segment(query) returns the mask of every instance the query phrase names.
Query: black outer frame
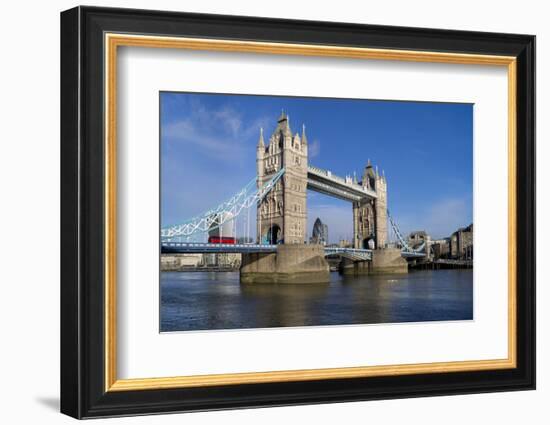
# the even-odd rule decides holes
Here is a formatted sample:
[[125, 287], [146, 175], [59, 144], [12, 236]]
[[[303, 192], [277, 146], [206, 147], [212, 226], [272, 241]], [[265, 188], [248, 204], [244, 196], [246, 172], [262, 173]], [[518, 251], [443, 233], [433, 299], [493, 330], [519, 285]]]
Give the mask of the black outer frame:
[[[61, 13], [61, 412], [77, 418], [82, 418], [284, 405], [288, 405], [535, 389], [535, 36], [351, 24], [109, 8], [78, 7]], [[507, 370], [422, 374], [413, 375], [237, 385], [196, 388], [115, 392], [104, 392], [104, 145], [104, 51], [103, 32], [113, 32], [361, 47], [516, 56], [517, 63], [517, 368]]]

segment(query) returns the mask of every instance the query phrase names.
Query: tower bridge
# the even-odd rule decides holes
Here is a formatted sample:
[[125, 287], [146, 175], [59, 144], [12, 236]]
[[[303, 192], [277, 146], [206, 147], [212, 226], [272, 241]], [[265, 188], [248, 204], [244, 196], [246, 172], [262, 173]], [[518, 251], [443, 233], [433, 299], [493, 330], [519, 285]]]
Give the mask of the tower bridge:
[[387, 184], [385, 176], [379, 174], [369, 161], [364, 170], [361, 181], [349, 176], [344, 178], [333, 174], [329, 171], [308, 164], [308, 141], [304, 125], [301, 134], [292, 133], [288, 116], [282, 111], [274, 131], [266, 144], [262, 129], [258, 140], [256, 156], [258, 187], [261, 187], [282, 169], [286, 171], [283, 177], [259, 204], [257, 211], [257, 231], [258, 239], [271, 243], [303, 243], [306, 239], [307, 211], [307, 198], [306, 193], [308, 189], [351, 202], [353, 214], [353, 245], [354, 249], [384, 247], [387, 243]]
[[[417, 258], [426, 255], [420, 249], [414, 250], [408, 246], [394, 221], [390, 218], [391, 227], [401, 244], [401, 249], [389, 248], [388, 243], [387, 182], [384, 173], [379, 173], [369, 160], [359, 181], [355, 175], [342, 177], [308, 163], [308, 141], [304, 125], [301, 134], [292, 133], [288, 116], [282, 111], [274, 131], [266, 142], [261, 128], [256, 151], [256, 177], [234, 196], [208, 211], [180, 224], [161, 229], [161, 248], [163, 253], [186, 252], [237, 252], [243, 254], [243, 265], [241, 269], [241, 281], [303, 281], [328, 279], [328, 265], [324, 259], [325, 255], [339, 255], [346, 260], [346, 267], [353, 272], [406, 272], [407, 264], [404, 258]], [[350, 202], [353, 220], [353, 240], [351, 248], [330, 248], [305, 244], [307, 237], [307, 194], [309, 190]], [[233, 220], [245, 211], [249, 214], [252, 208], [256, 208], [256, 242], [246, 244], [213, 244], [188, 242], [184, 239], [223, 226], [225, 221]]]

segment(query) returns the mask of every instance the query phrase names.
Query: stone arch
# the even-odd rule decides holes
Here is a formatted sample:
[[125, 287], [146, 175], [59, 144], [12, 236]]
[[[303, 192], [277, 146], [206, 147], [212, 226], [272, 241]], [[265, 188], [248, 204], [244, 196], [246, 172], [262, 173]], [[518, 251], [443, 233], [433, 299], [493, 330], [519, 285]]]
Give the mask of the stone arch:
[[270, 244], [279, 244], [283, 242], [282, 239], [282, 231], [279, 225], [277, 224], [272, 224], [268, 229], [266, 236], [267, 242]]
[[375, 239], [374, 236], [368, 236], [367, 238], [363, 239], [362, 246], [363, 249], [375, 249], [376, 247]]

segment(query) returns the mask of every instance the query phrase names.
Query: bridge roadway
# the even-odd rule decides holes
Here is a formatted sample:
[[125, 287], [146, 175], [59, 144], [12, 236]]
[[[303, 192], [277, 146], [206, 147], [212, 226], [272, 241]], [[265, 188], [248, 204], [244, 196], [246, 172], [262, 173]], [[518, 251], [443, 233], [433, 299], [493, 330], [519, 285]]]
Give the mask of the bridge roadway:
[[410, 259], [417, 258], [422, 258], [426, 256], [426, 253], [422, 252], [406, 251], [402, 251], [401, 254], [402, 257], [407, 259], [408, 258], [412, 258]]
[[[165, 242], [161, 243], [161, 252], [164, 254], [199, 253], [268, 253], [277, 251], [277, 245], [273, 244], [225, 244], [203, 243], [166, 242]], [[334, 247], [325, 247], [325, 255], [342, 255], [356, 261], [366, 261], [372, 259], [372, 250]]]
[[[171, 242], [162, 242], [161, 247], [161, 253], [166, 254], [199, 253], [269, 253], [277, 251], [277, 245], [273, 244], [223, 244], [201, 243]], [[340, 255], [355, 261], [367, 261], [372, 260], [372, 250], [368, 249], [361, 249], [334, 247], [325, 247], [325, 255]], [[420, 258], [425, 256], [426, 253], [402, 251], [402, 257], [407, 258]]]

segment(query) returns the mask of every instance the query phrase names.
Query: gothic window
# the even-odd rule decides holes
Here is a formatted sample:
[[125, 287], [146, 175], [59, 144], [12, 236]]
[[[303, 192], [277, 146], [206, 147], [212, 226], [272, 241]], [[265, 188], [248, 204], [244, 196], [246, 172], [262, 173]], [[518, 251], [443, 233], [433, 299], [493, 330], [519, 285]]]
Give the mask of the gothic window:
[[374, 212], [372, 207], [373, 206], [369, 204], [367, 207], [366, 212], [366, 222], [367, 232], [372, 235], [374, 228]]

